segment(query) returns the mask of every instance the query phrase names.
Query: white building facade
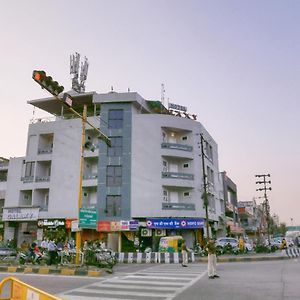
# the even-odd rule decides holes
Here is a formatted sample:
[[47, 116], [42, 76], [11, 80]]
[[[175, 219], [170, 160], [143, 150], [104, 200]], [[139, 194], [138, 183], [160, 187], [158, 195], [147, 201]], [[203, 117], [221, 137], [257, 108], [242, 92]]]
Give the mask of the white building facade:
[[[178, 111], [172, 114], [157, 101], [147, 101], [135, 92], [98, 94], [94, 92], [74, 95], [73, 108], [81, 113], [85, 104], [88, 108], [88, 120], [111, 139], [113, 147], [109, 147], [102, 141], [97, 139], [97, 132], [87, 125], [84, 133], [85, 140], [96, 146], [94, 151], [84, 151], [83, 157], [82, 208], [96, 212], [97, 216], [96, 225], [83, 227], [83, 239], [104, 237], [109, 246], [121, 250], [122, 239], [127, 239], [132, 242], [135, 237], [153, 245], [155, 236], [181, 234], [191, 247], [205, 230], [205, 210], [202, 197], [204, 190], [200, 141], [200, 134], [203, 134], [205, 141], [205, 168], [209, 198], [208, 214], [211, 233], [218, 230], [219, 217], [222, 213], [224, 204], [222, 184], [219, 178], [218, 148], [216, 143], [202, 124], [186, 113]], [[39, 240], [50, 230], [64, 229], [71, 235], [70, 220], [78, 220], [79, 212], [78, 202], [80, 181], [80, 167], [82, 136], [82, 123], [80, 118], [76, 118], [63, 104], [52, 98], [28, 101], [28, 103], [56, 116], [50, 120], [42, 119], [32, 121], [29, 126], [26, 156], [19, 158], [10, 158], [3, 215], [6, 239], [16, 238], [19, 244], [24, 240]]]

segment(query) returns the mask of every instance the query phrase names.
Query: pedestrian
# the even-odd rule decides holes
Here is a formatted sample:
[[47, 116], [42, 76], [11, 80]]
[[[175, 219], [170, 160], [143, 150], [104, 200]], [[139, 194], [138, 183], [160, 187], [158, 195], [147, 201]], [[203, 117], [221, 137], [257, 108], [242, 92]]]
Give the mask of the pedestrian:
[[206, 249], [208, 253], [208, 278], [211, 279], [218, 278], [221, 277], [217, 274], [216, 269], [216, 250], [214, 238], [213, 240], [211, 237], [206, 245]]
[[244, 246], [244, 240], [242, 236], [240, 236], [239, 240], [238, 244], [239, 242], [239, 249], [240, 253], [244, 253], [244, 249], [245, 251]]
[[55, 259], [57, 254], [56, 249], [56, 245], [54, 241], [53, 240], [49, 240], [48, 245], [49, 261], [49, 265], [53, 265], [51, 264], [55, 262]]
[[182, 261], [182, 265], [183, 267], [187, 267], [188, 261], [188, 255], [187, 250], [186, 243], [183, 239], [181, 246]]

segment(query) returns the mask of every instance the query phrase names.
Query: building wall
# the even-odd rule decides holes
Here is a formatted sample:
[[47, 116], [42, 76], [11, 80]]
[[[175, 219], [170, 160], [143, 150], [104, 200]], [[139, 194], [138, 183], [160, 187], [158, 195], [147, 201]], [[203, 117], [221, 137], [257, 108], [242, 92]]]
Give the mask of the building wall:
[[[29, 125], [26, 157], [18, 158], [12, 158], [9, 169], [5, 207], [15, 206], [19, 206], [20, 191], [28, 190], [32, 190], [33, 194], [32, 204], [37, 196], [36, 190], [50, 189], [48, 211], [40, 211], [39, 218], [64, 218], [68, 217], [73, 218], [78, 216], [78, 210], [79, 168], [81, 137], [81, 123], [79, 119], [67, 120], [58, 119], [54, 122], [40, 122]], [[23, 162], [30, 162], [35, 161], [35, 176], [37, 169], [37, 162], [41, 162], [50, 161], [51, 169], [50, 181], [40, 182], [33, 181], [31, 182], [22, 182], [20, 178], [24, 176], [24, 166]], [[53, 134], [53, 149], [52, 153], [48, 153], [38, 154], [40, 135]]]

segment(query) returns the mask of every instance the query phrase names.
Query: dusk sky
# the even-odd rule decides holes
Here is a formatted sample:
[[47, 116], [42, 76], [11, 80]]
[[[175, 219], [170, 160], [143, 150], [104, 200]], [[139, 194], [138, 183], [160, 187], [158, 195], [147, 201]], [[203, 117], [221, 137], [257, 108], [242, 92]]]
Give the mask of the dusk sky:
[[[170, 102], [186, 106], [189, 112], [197, 114], [199, 120], [213, 136], [219, 147], [219, 167], [237, 184], [239, 201], [248, 201], [256, 197], [257, 204], [262, 202], [262, 193], [256, 192], [255, 174], [271, 174], [272, 190], [268, 193], [271, 212], [279, 215], [280, 221], [290, 225], [300, 225], [300, 186], [299, 182], [300, 160], [299, 116], [300, 88], [300, 1], [255, 0], [183, 1], [170, 0], [164, 1], [114, 1], [37, 1], [28, 0], [24, 1], [2, 1], [0, 13], [0, 53], [1, 81], [0, 156], [7, 158], [25, 156], [28, 125], [33, 115], [33, 107], [26, 101], [50, 96], [32, 80], [32, 70], [37, 69], [44, 70], [68, 90], [72, 87], [69, 72], [69, 55], [77, 52], [88, 58], [90, 64], [86, 86], [86, 91], [108, 92], [112, 85], [117, 92], [126, 92], [128, 87], [146, 99], [161, 99], [161, 83], [165, 85], [165, 96]], [[34, 116], [46, 116], [45, 112], [36, 110]]]

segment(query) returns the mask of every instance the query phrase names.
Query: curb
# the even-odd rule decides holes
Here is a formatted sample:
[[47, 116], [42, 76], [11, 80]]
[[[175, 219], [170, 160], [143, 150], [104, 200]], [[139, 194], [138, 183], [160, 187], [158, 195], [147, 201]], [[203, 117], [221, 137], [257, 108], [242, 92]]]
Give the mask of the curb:
[[49, 275], [52, 274], [58, 275], [75, 276], [81, 276], [98, 277], [102, 276], [105, 271], [106, 270], [84, 270], [80, 269], [62, 268], [37, 267], [21, 266], [0, 266], [0, 272], [16, 273], [31, 274]]
[[[281, 260], [285, 260], [290, 258], [286, 256], [258, 256], [256, 257], [217, 257], [217, 262], [221, 263], [234, 262], [245, 262], [264, 261]], [[196, 259], [197, 262], [207, 262], [209, 258], [205, 257], [201, 257]]]

